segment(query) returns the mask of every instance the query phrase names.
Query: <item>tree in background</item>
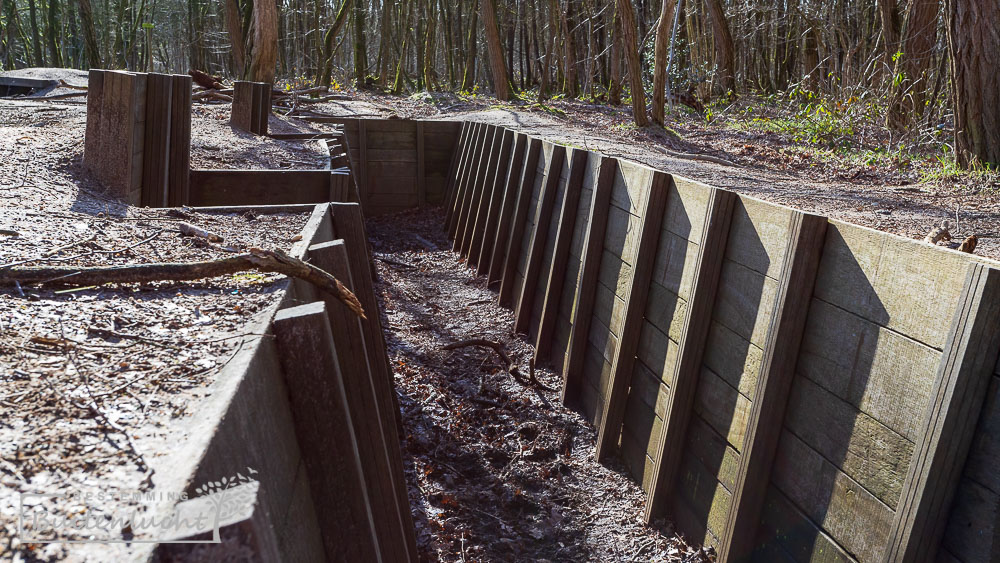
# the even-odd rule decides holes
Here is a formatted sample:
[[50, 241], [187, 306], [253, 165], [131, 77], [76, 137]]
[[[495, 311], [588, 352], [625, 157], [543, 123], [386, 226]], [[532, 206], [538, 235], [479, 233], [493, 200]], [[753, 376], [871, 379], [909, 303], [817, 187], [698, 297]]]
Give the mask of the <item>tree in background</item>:
[[660, 125], [664, 124], [665, 89], [667, 80], [667, 68], [668, 50], [673, 28], [674, 12], [678, 0], [663, 0], [662, 7], [656, 30], [654, 53], [654, 69], [652, 107], [652, 118], [653, 122]]
[[635, 13], [630, 0], [617, 0], [618, 15], [621, 21], [623, 46], [627, 63], [631, 89], [632, 105], [635, 124], [641, 127], [648, 125], [648, 119], [646, 115], [646, 107], [642, 74], [637, 47]]
[[510, 88], [500, 39], [499, 30], [497, 26], [496, 13], [492, 0], [481, 0], [480, 3], [490, 62], [494, 95], [500, 100], [505, 101], [509, 99], [509, 92]]
[[964, 167], [980, 164], [1000, 168], [1000, 75], [997, 71], [996, 58], [1000, 50], [1000, 22], [996, 16], [1000, 13], [1000, 0], [947, 0], [947, 30], [952, 72], [955, 119], [955, 150], [958, 163]]
[[272, 83], [275, 77], [278, 52], [278, 16], [275, 0], [255, 0], [253, 6], [253, 16], [252, 31], [253, 41], [249, 74], [250, 81]]

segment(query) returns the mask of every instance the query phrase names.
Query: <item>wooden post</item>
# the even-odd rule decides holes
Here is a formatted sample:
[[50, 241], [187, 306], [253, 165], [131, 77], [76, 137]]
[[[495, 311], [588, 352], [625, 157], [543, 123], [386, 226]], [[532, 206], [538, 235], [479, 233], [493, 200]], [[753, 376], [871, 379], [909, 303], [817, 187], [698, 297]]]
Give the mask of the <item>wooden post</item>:
[[565, 146], [554, 145], [551, 158], [547, 164], [546, 182], [541, 188], [535, 222], [528, 249], [528, 258], [524, 275], [524, 281], [516, 310], [515, 332], [529, 332], [532, 311], [540, 273], [544, 269], [543, 259], [551, 224], [555, 199], [559, 185], [560, 174], [565, 158]]
[[449, 238], [453, 240], [456, 236], [459, 216], [464, 205], [467, 193], [468, 178], [476, 152], [479, 150], [479, 143], [483, 125], [478, 123], [471, 123], [469, 127], [467, 138], [459, 166], [458, 174], [455, 180], [454, 197], [451, 208], [449, 209], [447, 230]]
[[946, 341], [920, 436], [916, 443], [895, 515], [884, 560], [889, 562], [935, 561], [947, 521], [946, 515], [958, 486], [990, 381], [1000, 350], [1000, 271], [980, 263], [972, 263]]
[[84, 163], [115, 197], [119, 197], [133, 205], [141, 205], [146, 109], [146, 75], [117, 71], [101, 71], [99, 79], [95, 73], [95, 90], [91, 93], [94, 98], [88, 100], [88, 119], [87, 132], [92, 138], [85, 141]]
[[368, 206], [370, 193], [368, 182], [367, 130], [367, 120], [363, 119], [358, 119], [358, 137], [359, 151], [358, 166], [359, 170], [358, 175], [358, 199], [363, 209]]
[[459, 139], [453, 148], [451, 160], [449, 167], [444, 201], [444, 205], [446, 210], [446, 218], [443, 227], [446, 231], [453, 209], [453, 205], [455, 194], [455, 188], [460, 171], [463, 155], [468, 142], [467, 138], [471, 127], [470, 122], [462, 121], [460, 128]]
[[530, 138], [523, 167], [520, 172], [520, 179], [517, 190], [517, 197], [509, 237], [505, 242], [506, 248], [504, 265], [501, 277], [501, 284], [498, 301], [501, 305], [508, 305], [512, 302], [514, 278], [521, 255], [521, 244], [530, 207], [534, 179], [542, 144], [541, 140], [534, 138]]
[[657, 171], [653, 175], [642, 213], [642, 220], [622, 327], [608, 385], [608, 393], [598, 431], [595, 456], [598, 461], [605, 459], [616, 451], [619, 439], [645, 311], [648, 292], [654, 266], [671, 178], [664, 173]]
[[[374, 520], [384, 555], [390, 561], [413, 561], [417, 559], [415, 536], [406, 489], [398, 441], [388, 428], [396, 424], [394, 415], [385, 412], [385, 405], [393, 403], [379, 396], [394, 389], [379, 384], [377, 374], [370, 368], [367, 352], [367, 345], [361, 320], [336, 299], [328, 295], [323, 295], [336, 349], [344, 352], [340, 354], [340, 365], [352, 420], [359, 442], [359, 449], [367, 482]], [[311, 263], [335, 276], [350, 289], [354, 289], [346, 244], [342, 239], [309, 246], [308, 256]]]
[[826, 217], [796, 211], [792, 216], [777, 292], [763, 351], [763, 356], [756, 382], [743, 450], [740, 454], [735, 484], [719, 552], [720, 561], [741, 561], [749, 558], [755, 545], [755, 538], [779, 438], [782, 431], [786, 405], [795, 373], [795, 369], [823, 247], [828, 222]]
[[685, 315], [677, 356], [662, 429], [657, 441], [652, 480], [644, 516], [647, 523], [661, 513], [675, 483], [701, 368], [703, 354], [727, 242], [736, 194], [722, 189], [713, 189], [700, 242], [691, 295]]
[[172, 107], [172, 76], [164, 74], [150, 73], [147, 77], [143, 157], [141, 205], [151, 207], [165, 207], [168, 203], [169, 162], [171, 141]]
[[424, 123], [420, 121], [416, 121], [416, 139], [417, 177], [418, 207], [423, 208], [427, 203], [424, 143]]
[[256, 135], [266, 135], [268, 127], [268, 118], [270, 114], [270, 84], [244, 81], [235, 81], [231, 114], [231, 122], [233, 126]]
[[470, 206], [466, 214], [460, 233], [460, 244], [458, 248], [462, 256], [468, 257], [476, 224], [479, 220], [486, 187], [486, 175], [499, 145], [502, 129], [495, 126], [488, 126], [487, 133], [482, 153], [476, 169], [471, 196]]
[[99, 163], [99, 159], [102, 148], [105, 121], [102, 117], [104, 105], [103, 99], [105, 91], [104, 87], [107, 71], [95, 69], [90, 69], [88, 73], [88, 85], [86, 115], [84, 162], [87, 167], [93, 169]]
[[571, 406], [577, 401], [580, 389], [583, 366], [593, 312], [593, 305], [600, 267], [614, 178], [618, 167], [617, 159], [611, 157], [603, 156], [600, 163], [597, 181], [593, 189], [592, 200], [587, 226], [587, 232], [582, 251], [578, 288], [573, 307], [573, 323], [570, 336], [567, 357], [563, 370], [563, 382], [561, 398], [564, 405]]
[[[472, 266], [478, 266], [478, 260], [485, 231], [485, 226], [490, 212], [495, 190], [495, 178], [505, 152], [504, 147], [507, 140], [507, 130], [498, 126], [495, 131], [492, 145], [489, 157], [485, 163], [486, 167], [483, 171], [478, 210], [475, 216], [475, 220], [472, 224], [472, 230], [468, 238], [467, 265]], [[509, 155], [509, 146], [506, 151]]]
[[498, 159], [487, 178], [487, 184], [489, 188], [490, 198], [483, 204], [487, 207], [485, 215], [485, 224], [476, 226], [471, 253], [471, 263], [476, 266], [476, 274], [480, 275], [488, 271], [498, 223], [500, 218], [500, 209], [505, 188], [503, 181], [506, 175], [513, 143], [514, 133], [508, 129], [503, 129]]
[[178, 207], [189, 204], [190, 179], [191, 112], [192, 104], [191, 92], [192, 88], [192, 77], [188, 75], [171, 75], [172, 88], [171, 93], [171, 110], [169, 155], [168, 200], [167, 205], [171, 207]]
[[294, 424], [327, 557], [334, 560], [382, 561], [358, 445], [348, 405], [346, 393], [325, 305], [321, 301], [282, 310], [277, 313], [272, 324], [276, 345], [287, 384]]
[[528, 142], [528, 137], [518, 132], [515, 136], [515, 141], [506, 174], [502, 174], [503, 184], [503, 202], [500, 210], [499, 217], [488, 269], [488, 280], [490, 284], [501, 280], [502, 274], [502, 269], [506, 256], [507, 245], [518, 194], [517, 180], [523, 167], [526, 146]]
[[535, 345], [535, 356], [536, 365], [549, 357], [551, 349], [551, 341], [561, 301], [570, 249], [576, 224], [579, 201], [589, 152], [583, 149], [574, 148], [571, 152], [568, 178], [559, 218], [551, 265], [547, 272], [545, 293]]
[[461, 245], [461, 241], [476, 189], [475, 178], [480, 164], [487, 148], [488, 133], [490, 126], [480, 123], [476, 136], [476, 140], [470, 155], [470, 159], [462, 180], [461, 197], [456, 214], [455, 224], [451, 234], [453, 241], [453, 250], [458, 251]]

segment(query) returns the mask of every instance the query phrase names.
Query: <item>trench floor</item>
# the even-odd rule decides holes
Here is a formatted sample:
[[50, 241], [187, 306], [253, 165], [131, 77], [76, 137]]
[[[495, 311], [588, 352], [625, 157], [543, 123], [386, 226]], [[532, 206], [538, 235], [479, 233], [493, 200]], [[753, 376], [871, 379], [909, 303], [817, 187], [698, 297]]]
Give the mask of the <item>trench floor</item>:
[[[497, 305], [497, 292], [459, 258], [443, 230], [444, 211], [439, 207], [370, 219], [367, 224], [379, 277], [377, 285], [388, 348], [403, 417], [403, 458], [421, 557], [430, 561], [506, 561], [510, 560], [599, 561], [638, 560], [711, 561], [712, 551], [687, 543], [665, 519], [646, 527], [640, 519], [645, 495], [617, 460], [605, 465], [594, 462], [595, 431], [583, 417], [561, 405], [558, 392], [523, 385], [510, 376], [498, 355], [492, 350], [472, 347], [443, 351], [442, 346], [477, 337], [501, 343], [522, 374], [527, 374], [533, 349], [524, 335], [513, 334], [513, 312]], [[562, 378], [541, 366], [535, 373], [544, 386], [557, 390]]]

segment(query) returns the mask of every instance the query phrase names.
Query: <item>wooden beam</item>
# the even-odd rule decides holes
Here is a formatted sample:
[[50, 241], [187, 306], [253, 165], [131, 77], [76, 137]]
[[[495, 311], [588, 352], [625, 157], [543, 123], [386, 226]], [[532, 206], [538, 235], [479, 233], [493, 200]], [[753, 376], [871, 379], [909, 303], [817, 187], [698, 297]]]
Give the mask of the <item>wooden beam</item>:
[[602, 156], [596, 183], [593, 189], [592, 199], [588, 221], [586, 238], [583, 245], [577, 293], [574, 299], [572, 318], [573, 322], [570, 336], [566, 362], [563, 367], [563, 380], [561, 400], [564, 405], [571, 406], [575, 404], [579, 396], [581, 380], [593, 310], [594, 297], [598, 281], [613, 185], [618, 166], [617, 158]]
[[196, 169], [190, 171], [189, 205], [196, 206], [241, 205], [261, 205], [315, 203], [327, 202], [329, 196], [330, 172], [325, 170], [204, 170]]
[[[375, 524], [384, 558], [394, 561], [413, 561], [417, 559], [415, 536], [401, 463], [393, 463], [397, 459], [401, 459], [397, 434], [388, 430], [397, 423], [393, 414], [384, 412], [385, 405], [392, 405], [379, 394], [395, 391], [378, 383], [378, 375], [371, 369], [366, 352], [367, 346], [362, 320], [329, 295], [323, 295], [325, 302], [340, 366], [353, 425], [356, 433]], [[310, 246], [308, 256], [311, 263], [333, 275], [353, 291], [354, 287], [345, 240], [335, 240]]]
[[464, 152], [468, 142], [468, 137], [471, 126], [471, 122], [463, 121], [460, 127], [459, 137], [457, 142], [452, 151], [451, 160], [447, 176], [447, 182], [445, 191], [444, 204], [446, 211], [446, 218], [443, 226], [446, 231], [452, 213], [455, 195], [455, 188], [460, 171]]
[[517, 181], [523, 168], [528, 137], [521, 133], [515, 133], [515, 140], [507, 171], [502, 176], [503, 199], [489, 262], [487, 278], [489, 283], [499, 282], [502, 277], [502, 269], [506, 256], [507, 244], [509, 237], [518, 194], [518, 185]]
[[141, 205], [149, 207], [165, 207], [168, 203], [168, 185], [171, 129], [172, 93], [173, 82], [170, 75], [154, 73], [149, 73], [147, 77], [143, 157]]
[[903, 486], [903, 493], [896, 510], [884, 561], [889, 562], [933, 561], [936, 557], [947, 522], [946, 515], [958, 486], [990, 381], [1000, 353], [1000, 271], [981, 263], [971, 263], [959, 303], [950, 328], [922, 428]]
[[483, 258], [483, 250], [484, 244], [496, 228], [496, 220], [499, 213], [501, 189], [498, 179], [501, 175], [501, 170], [506, 170], [507, 161], [510, 157], [510, 146], [514, 136], [513, 132], [501, 127], [497, 131], [496, 141], [493, 145], [493, 153], [483, 186], [483, 195], [482, 202], [479, 207], [479, 217], [472, 231], [472, 242], [469, 248], [469, 266], [475, 266], [477, 275], [481, 273], [485, 266]]
[[517, 189], [517, 199], [511, 226], [510, 235], [506, 243], [505, 261], [501, 277], [501, 285], [498, 300], [499, 304], [506, 306], [510, 304], [513, 296], [514, 284], [514, 278], [521, 253], [521, 244], [529, 212], [534, 180], [542, 143], [540, 139], [530, 138], [523, 167], [520, 172], [520, 178]]
[[598, 461], [604, 460], [617, 451], [640, 334], [643, 322], [650, 281], [652, 276], [669, 189], [670, 176], [658, 171], [653, 174], [642, 212], [642, 220], [622, 326], [608, 385], [607, 398], [603, 407], [603, 413], [598, 430], [595, 456]]
[[552, 261], [546, 276], [546, 286], [535, 346], [535, 358], [536, 364], [548, 359], [551, 349], [551, 341], [558, 315], [572, 240], [576, 225], [578, 208], [589, 152], [583, 149], [573, 148], [570, 157], [569, 172], [563, 201], [559, 214], [559, 220], [553, 251]]
[[418, 205], [420, 208], [427, 206], [426, 180], [424, 144], [424, 123], [417, 120], [416, 127], [416, 140], [417, 146], [416, 150], [417, 162], [417, 181]]
[[539, 278], [543, 269], [547, 270], [543, 261], [552, 219], [555, 200], [559, 186], [560, 174], [565, 158], [565, 146], [554, 144], [551, 158], [547, 164], [547, 172], [545, 184], [541, 188], [538, 207], [528, 249], [528, 260], [526, 264], [522, 289], [515, 312], [516, 317], [514, 327], [516, 332], [528, 332]]
[[458, 249], [462, 256], [468, 257], [476, 225], [481, 220], [483, 203], [485, 197], [487, 172], [498, 155], [499, 144], [502, 139], [502, 128], [495, 126], [489, 126], [483, 152], [478, 164], [473, 186], [471, 203], [460, 237], [461, 243]]
[[453, 240], [456, 236], [458, 220], [467, 194], [467, 180], [476, 152], [479, 147], [482, 124], [476, 123], [470, 123], [468, 132], [455, 183], [453, 200], [448, 215], [447, 229], [449, 238]]
[[777, 446], [783, 427], [787, 402], [792, 383], [821, 256], [828, 222], [826, 217], [796, 211], [792, 216], [778, 287], [756, 383], [743, 449], [740, 454], [734, 489], [719, 550], [719, 561], [741, 561], [749, 559], [756, 544], [755, 540]]
[[492, 125], [480, 124], [479, 133], [476, 138], [476, 146], [472, 154], [472, 158], [469, 162], [469, 168], [466, 173], [462, 188], [462, 203], [458, 210], [458, 218], [455, 224], [454, 242], [451, 249], [457, 252], [462, 248], [462, 242], [476, 196], [478, 185], [475, 181], [479, 174], [479, 169], [489, 150], [492, 130]]
[[663, 512], [666, 500], [670, 498], [676, 480], [701, 368], [703, 353], [725, 252], [736, 194], [732, 192], [715, 188], [712, 192], [700, 241], [691, 295], [686, 312], [673, 375], [662, 430], [657, 440], [652, 479], [644, 515], [647, 523]]
[[378, 561], [382, 560], [356, 434], [352, 422], [341, 371], [324, 302], [313, 303], [278, 311], [272, 323], [275, 342], [287, 385], [295, 430], [309, 482], [309, 487], [327, 558], [363, 561]]
[[358, 119], [358, 148], [359, 152], [358, 163], [358, 198], [362, 206], [365, 207], [369, 204], [370, 195], [368, 187], [368, 157], [367, 152], [368, 148], [367, 129], [367, 120], [363, 119]]
[[173, 207], [179, 207], [183, 205], [189, 205], [190, 181], [191, 112], [192, 102], [191, 94], [192, 86], [192, 77], [188, 75], [171, 75], [172, 86], [171, 97], [171, 112], [169, 158], [168, 197], [168, 206]]

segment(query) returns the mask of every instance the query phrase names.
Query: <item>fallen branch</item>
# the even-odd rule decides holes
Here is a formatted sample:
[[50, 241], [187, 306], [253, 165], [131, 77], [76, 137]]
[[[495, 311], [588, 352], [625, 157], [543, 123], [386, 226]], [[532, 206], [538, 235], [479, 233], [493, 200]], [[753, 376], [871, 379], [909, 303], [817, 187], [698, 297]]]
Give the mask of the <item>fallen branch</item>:
[[178, 224], [178, 229], [181, 234], [185, 236], [190, 236], [203, 238], [211, 242], [223, 242], [223, 237], [217, 234], [208, 231], [187, 223], [182, 222]]
[[225, 275], [251, 270], [283, 274], [306, 281], [341, 301], [359, 317], [366, 318], [363, 308], [355, 295], [333, 276], [321, 269], [281, 252], [252, 248], [248, 253], [218, 260], [187, 263], [158, 263], [137, 265], [90, 267], [37, 267], [0, 269], [0, 285], [60, 283], [81, 286], [115, 283], [147, 283], [157, 281], [188, 281]]
[[503, 345], [497, 342], [484, 339], [469, 339], [457, 342], [442, 347], [442, 350], [452, 350], [465, 347], [479, 347], [492, 349], [500, 358], [507, 367], [507, 372], [519, 383], [526, 386], [532, 385], [547, 390], [551, 390], [536, 379], [534, 375], [534, 366], [533, 359], [530, 363], [530, 374], [527, 379], [521, 374], [516, 366], [512, 362]]
[[205, 72], [195, 69], [191, 69], [188, 73], [192, 78], [194, 83], [209, 89], [216, 89], [220, 90], [224, 88], [220, 78], [211, 75]]
[[27, 97], [26, 99], [35, 101], [46, 100], [57, 100], [70, 98], [77, 97], [85, 97], [89, 94], [85, 90], [80, 92], [74, 92], [62, 94], [45, 96], [33, 97]]
[[228, 102], [232, 102], [233, 100], [232, 96], [224, 94], [216, 90], [206, 90], [192, 94], [192, 100], [198, 101], [206, 99]]

